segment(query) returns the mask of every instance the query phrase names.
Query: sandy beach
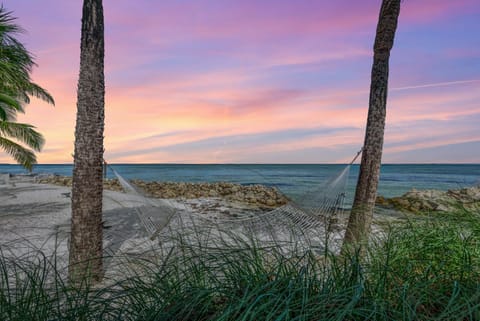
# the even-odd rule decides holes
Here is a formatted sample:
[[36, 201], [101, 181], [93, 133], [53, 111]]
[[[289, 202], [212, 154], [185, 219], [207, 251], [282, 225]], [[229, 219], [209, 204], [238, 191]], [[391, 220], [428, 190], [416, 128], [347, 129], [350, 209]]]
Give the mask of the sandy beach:
[[[107, 255], [128, 254], [140, 254], [157, 247], [160, 240], [150, 238], [168, 227], [178, 228], [179, 224], [183, 224], [187, 217], [199, 217], [201, 224], [221, 224], [229, 221], [234, 227], [236, 220], [241, 221], [248, 217], [265, 215], [266, 211], [250, 204], [233, 201], [219, 197], [182, 199], [165, 199], [145, 197], [139, 194], [105, 190], [103, 205], [104, 229], [104, 248]], [[18, 256], [38, 249], [50, 256], [54, 251], [58, 257], [67, 258], [71, 211], [70, 187], [39, 183], [45, 177], [33, 175], [15, 175], [3, 174], [0, 184], [0, 243], [3, 251]], [[342, 215], [336, 218], [333, 227], [332, 239], [340, 243], [347, 213]], [[316, 230], [311, 236], [322, 243], [324, 236]], [[381, 213], [376, 215], [376, 221], [385, 221], [385, 215]], [[374, 225], [374, 231], [380, 231], [380, 225]], [[276, 216], [268, 220], [277, 221]]]
[[[4, 252], [11, 252], [16, 256], [28, 253], [34, 250], [40, 250], [47, 255], [51, 255], [55, 251], [58, 257], [65, 257], [67, 253], [71, 213], [70, 187], [37, 183], [41, 177], [36, 176], [3, 174], [0, 183], [0, 244]], [[159, 241], [152, 241], [151, 236], [166, 226], [175, 215], [181, 215], [186, 213], [198, 215], [207, 220], [228, 220], [238, 218], [242, 215], [263, 212], [251, 205], [232, 202], [219, 198], [202, 198], [178, 200], [169, 200], [154, 198], [148, 198], [138, 195], [117, 191], [105, 190], [103, 204], [104, 230], [104, 247], [107, 254], [115, 255], [121, 252], [125, 254], [140, 253], [155, 247]], [[141, 220], [146, 218], [147, 222]]]
[[[12, 176], [8, 182], [0, 185], [0, 242], [3, 251], [8, 250], [14, 251], [17, 256], [33, 250], [40, 250], [50, 256], [55, 250], [59, 257], [63, 257], [67, 253], [71, 214], [70, 201], [70, 188], [44, 184], [35, 183], [35, 178], [28, 176]], [[148, 243], [148, 237], [141, 227], [134, 209], [144, 205], [144, 200], [137, 196], [119, 192], [105, 191], [104, 196], [104, 246], [107, 252], [114, 253], [128, 240], [143, 239], [144, 243]], [[159, 212], [153, 218], [155, 223], [159, 225], [164, 224], [167, 216]]]
[[[105, 190], [103, 205], [104, 229], [104, 248], [107, 255], [143, 253], [158, 246], [158, 240], [151, 240], [152, 235], [167, 227], [185, 223], [186, 217], [200, 217], [202, 224], [233, 221], [254, 215], [261, 215], [266, 211], [249, 204], [227, 200], [217, 197], [187, 199], [177, 200], [171, 199], [147, 198], [143, 196], [117, 191]], [[17, 256], [40, 250], [47, 256], [55, 252], [58, 257], [67, 258], [71, 212], [70, 187], [37, 183], [41, 177], [37, 176], [3, 174], [0, 184], [0, 244], [4, 252]]]

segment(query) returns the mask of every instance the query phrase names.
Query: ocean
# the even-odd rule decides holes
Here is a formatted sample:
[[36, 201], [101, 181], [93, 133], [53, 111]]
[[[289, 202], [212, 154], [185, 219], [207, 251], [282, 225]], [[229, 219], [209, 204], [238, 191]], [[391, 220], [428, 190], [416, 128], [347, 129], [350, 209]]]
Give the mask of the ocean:
[[[296, 198], [310, 191], [318, 189], [330, 179], [336, 176], [345, 169], [346, 165], [338, 164], [200, 164], [196, 165], [184, 164], [110, 164], [112, 168], [125, 178], [130, 179], [139, 179], [149, 181], [167, 181], [206, 182], [225, 181], [243, 184], [262, 184], [276, 187], [288, 196]], [[480, 184], [480, 164], [382, 164], [378, 194], [387, 197], [399, 196], [413, 188], [420, 189], [437, 189], [441, 190], [456, 189]], [[45, 173], [71, 176], [72, 170], [72, 164], [58, 165], [49, 165], [43, 164], [34, 166], [33, 173]], [[359, 166], [355, 164], [350, 169], [347, 182], [345, 206], [351, 204], [358, 175]], [[26, 174], [27, 172], [18, 165], [0, 164], [0, 173]], [[114, 178], [112, 171], [108, 170], [107, 177]]]

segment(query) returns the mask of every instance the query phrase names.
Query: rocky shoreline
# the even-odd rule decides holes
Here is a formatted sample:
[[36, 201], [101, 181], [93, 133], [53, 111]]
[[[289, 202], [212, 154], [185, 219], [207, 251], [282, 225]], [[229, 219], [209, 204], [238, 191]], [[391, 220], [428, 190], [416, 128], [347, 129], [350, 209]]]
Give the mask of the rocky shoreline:
[[[287, 204], [288, 198], [275, 188], [262, 185], [244, 185], [226, 182], [202, 183], [170, 182], [164, 182], [133, 180], [130, 182], [146, 196], [155, 198], [188, 200], [212, 198], [221, 199], [231, 202], [243, 203], [259, 209], [272, 209]], [[413, 189], [399, 197], [387, 198], [378, 195], [376, 202], [377, 207], [398, 211], [417, 214], [432, 212], [453, 212], [463, 209], [480, 212], [480, 185], [466, 188], [445, 191], [437, 190], [419, 190]], [[55, 175], [48, 175], [44, 176], [38, 176], [34, 179], [36, 183], [49, 184], [60, 186], [71, 187], [72, 181], [71, 177]], [[125, 192], [117, 179], [106, 179], [103, 186], [107, 190]]]
[[[150, 182], [139, 180], [132, 180], [130, 183], [143, 192], [146, 196], [165, 199], [187, 199], [210, 198], [222, 198], [234, 202], [241, 202], [261, 208], [273, 208], [285, 205], [289, 199], [275, 188], [262, 185], [244, 185], [226, 182], [204, 183], [164, 182]], [[47, 176], [40, 176], [35, 179], [35, 183], [50, 184], [61, 186], [71, 187], [72, 183], [72, 177], [53, 175]], [[106, 179], [104, 182], [104, 188], [108, 190], [117, 191], [124, 191], [124, 190], [117, 179]]]
[[379, 206], [385, 207], [417, 214], [432, 212], [455, 212], [464, 209], [470, 211], [478, 211], [480, 214], [480, 186], [474, 186], [472, 187], [446, 191], [434, 190], [419, 190], [413, 189], [410, 191], [399, 197], [385, 198], [381, 196], [377, 197], [376, 204]]

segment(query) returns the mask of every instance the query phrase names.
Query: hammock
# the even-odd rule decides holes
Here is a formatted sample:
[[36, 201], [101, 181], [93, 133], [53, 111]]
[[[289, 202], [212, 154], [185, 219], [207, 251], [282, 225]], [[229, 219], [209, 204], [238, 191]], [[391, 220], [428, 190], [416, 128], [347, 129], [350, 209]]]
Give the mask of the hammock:
[[[325, 183], [306, 193], [299, 198], [273, 210], [257, 213], [246, 211], [234, 218], [220, 218], [212, 219], [178, 206], [178, 202], [162, 199], [152, 199], [147, 197], [109, 165], [108, 165], [127, 194], [132, 194], [142, 198], [145, 206], [134, 208], [142, 226], [152, 240], [156, 239], [164, 245], [169, 243], [173, 235], [181, 233], [183, 238], [195, 242], [200, 238], [209, 238], [213, 240], [221, 238], [223, 243], [234, 235], [236, 237], [253, 238], [265, 244], [303, 244], [307, 247], [326, 249], [332, 244], [336, 244], [341, 241], [343, 235], [332, 233], [337, 217], [343, 215], [346, 185], [351, 166], [360, 154], [361, 149], [353, 160], [339, 173], [331, 178]], [[154, 217], [160, 213], [167, 218], [162, 224], [156, 224]]]

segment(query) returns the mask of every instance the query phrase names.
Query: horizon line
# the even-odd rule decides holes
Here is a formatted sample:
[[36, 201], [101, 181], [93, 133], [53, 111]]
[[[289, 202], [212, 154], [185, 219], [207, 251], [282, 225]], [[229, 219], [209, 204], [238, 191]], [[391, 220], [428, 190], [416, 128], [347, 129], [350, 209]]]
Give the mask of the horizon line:
[[[117, 163], [113, 162], [111, 163], [106, 163], [109, 165], [203, 165], [269, 165], [347, 165], [350, 164], [346, 162], [330, 163], [175, 163], [171, 162], [163, 163], [125, 163], [121, 162]], [[480, 162], [414, 162], [387, 162], [380, 165], [480, 165]], [[38, 166], [73, 166], [75, 163], [42, 163], [33, 165], [33, 167]], [[21, 165], [12, 163], [0, 163], [0, 166], [17, 166], [21, 167]], [[360, 162], [356, 162], [352, 165], [360, 165]]]

